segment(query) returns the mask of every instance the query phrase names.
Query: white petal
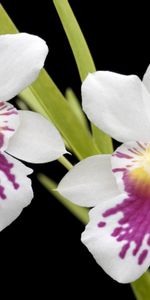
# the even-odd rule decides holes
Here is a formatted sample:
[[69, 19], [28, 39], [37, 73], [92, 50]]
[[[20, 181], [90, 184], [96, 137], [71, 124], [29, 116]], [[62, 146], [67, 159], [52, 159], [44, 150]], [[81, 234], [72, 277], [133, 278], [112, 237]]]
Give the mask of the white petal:
[[149, 65], [143, 77], [143, 82], [150, 94], [150, 65]]
[[8, 144], [9, 139], [14, 135], [19, 125], [19, 117], [17, 109], [12, 105], [8, 103], [4, 102], [0, 102], [0, 149], [1, 151], [6, 149]]
[[121, 75], [116, 73], [100, 71], [89, 75], [83, 83], [82, 88], [83, 109], [89, 118], [96, 126], [104, 131], [117, 140], [122, 142], [127, 141], [134, 141], [138, 140], [149, 141], [150, 139], [150, 95], [147, 90], [138, 77], [133, 75], [127, 76]]
[[87, 158], [83, 160], [74, 166], [64, 177], [59, 184], [57, 190], [65, 197], [71, 201], [79, 205], [86, 206], [94, 206], [98, 204], [102, 201], [118, 195], [119, 191], [117, 188], [115, 180], [111, 170], [110, 155], [96, 155]]
[[119, 282], [124, 283], [132, 282], [141, 276], [147, 269], [150, 263], [150, 235], [148, 232], [150, 228], [149, 223], [149, 211], [147, 211], [147, 216], [143, 215], [143, 207], [140, 208], [136, 202], [129, 199], [127, 195], [123, 194], [115, 198], [105, 202], [91, 210], [90, 215], [90, 221], [82, 235], [82, 241], [87, 247], [94, 257], [99, 265], [104, 269], [106, 273]]
[[43, 66], [46, 56], [48, 52], [48, 49], [45, 42], [40, 38], [36, 36], [23, 33], [19, 33], [17, 34], [9, 34], [0, 36], [0, 98], [3, 102], [9, 100], [15, 96], [21, 91], [34, 81], [37, 77], [40, 71]]
[[20, 214], [23, 208], [27, 206], [32, 201], [33, 195], [31, 184], [31, 180], [26, 176], [31, 174], [32, 170], [28, 168], [20, 162], [8, 155], [1, 152], [0, 157], [0, 230], [2, 230], [17, 218]]
[[28, 111], [19, 111], [20, 121], [20, 125], [17, 131], [10, 141], [7, 150], [7, 152], [16, 157], [23, 160], [34, 163], [40, 163], [53, 161], [61, 156], [66, 152], [63, 140], [57, 130], [52, 123], [45, 118], [39, 114], [34, 112]]

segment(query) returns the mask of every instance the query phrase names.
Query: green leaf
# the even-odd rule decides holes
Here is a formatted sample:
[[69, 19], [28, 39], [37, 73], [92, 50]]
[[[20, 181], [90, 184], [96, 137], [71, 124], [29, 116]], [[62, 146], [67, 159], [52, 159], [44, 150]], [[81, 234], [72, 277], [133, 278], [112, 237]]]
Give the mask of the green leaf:
[[95, 126], [92, 127], [93, 133], [93, 139], [95, 142], [95, 143], [99, 150], [100, 149], [102, 153], [111, 154], [113, 153], [113, 146], [112, 139], [102, 131], [100, 130]]
[[[43, 115], [48, 118], [53, 122], [60, 132], [66, 141], [79, 159], [82, 159], [89, 156], [99, 153], [93, 141], [90, 133], [87, 129], [83, 127], [68, 103], [46, 71], [43, 69], [40, 74], [37, 80], [31, 86], [26, 89], [20, 94], [20, 98], [24, 100], [32, 109], [39, 112]], [[18, 32], [15, 26], [9, 17], [6, 13], [1, 4], [0, 7], [0, 34], [11, 33]]]
[[[77, 21], [69, 4], [67, 0], [53, 0], [55, 6], [66, 34], [72, 50], [78, 69], [80, 76], [82, 82], [90, 72], [95, 72], [96, 70], [91, 54], [85, 39]], [[112, 150], [112, 145], [111, 138], [106, 134], [100, 130], [94, 127], [96, 126], [92, 124], [92, 130], [95, 143], [99, 149], [102, 153], [111, 153], [113, 149]]]
[[18, 32], [18, 30], [17, 28], [14, 24], [1, 4], [0, 5], [0, 34], [6, 34], [13, 33], [11, 34], [16, 33]]
[[148, 270], [144, 275], [134, 282], [130, 284], [132, 285], [131, 286], [135, 295], [137, 300], [150, 300], [150, 274]]
[[86, 118], [82, 110], [80, 103], [75, 94], [71, 88], [67, 88], [65, 95], [67, 100], [68, 100], [68, 102], [70, 106], [76, 115], [76, 116], [79, 120], [80, 121], [82, 126], [86, 128], [88, 128], [88, 123]]
[[66, 199], [62, 196], [56, 191], [57, 185], [53, 180], [43, 174], [38, 174], [38, 179], [43, 186], [52, 194], [69, 210], [72, 214], [84, 224], [87, 224], [89, 220], [88, 215], [88, 209], [78, 206], [72, 203], [68, 200]]
[[67, 0], [53, 0], [55, 6], [61, 21], [66, 34], [72, 50], [79, 72], [81, 80], [83, 81], [86, 77], [89, 72], [95, 72], [95, 67], [94, 62], [91, 55], [84, 37], [82, 32], [70, 6]]
[[47, 113], [39, 102], [35, 95], [34, 91], [32, 91], [32, 86], [31, 86], [27, 88], [19, 94], [19, 98], [24, 101], [26, 105], [28, 105], [31, 109], [36, 111], [38, 112], [47, 118], [49, 118], [48, 113]]

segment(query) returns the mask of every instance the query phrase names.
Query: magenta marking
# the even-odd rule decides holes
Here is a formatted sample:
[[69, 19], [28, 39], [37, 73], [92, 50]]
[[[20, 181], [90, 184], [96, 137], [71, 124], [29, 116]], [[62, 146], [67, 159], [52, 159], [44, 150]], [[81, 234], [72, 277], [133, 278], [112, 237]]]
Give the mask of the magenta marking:
[[[139, 142], [136, 142], [139, 147], [145, 151], [146, 149], [146, 147]], [[147, 144], [146, 143], [146, 145], [147, 145]]]
[[[15, 175], [11, 173], [11, 169], [13, 168], [13, 164], [9, 162], [3, 154], [0, 154], [0, 171], [5, 175], [8, 180], [8, 181], [12, 183], [14, 189], [18, 189], [19, 188], [19, 184], [16, 181]], [[1, 185], [0, 186], [0, 198], [2, 199], [6, 199], [7, 197], [5, 193], [5, 187]]]
[[133, 157], [119, 151], [117, 151], [112, 155], [118, 157], [119, 158], [132, 159]]
[[127, 251], [130, 247], [130, 243], [126, 243], [122, 248], [119, 254], [120, 258], [124, 259]]
[[136, 155], [142, 155], [142, 151], [141, 153], [138, 149], [134, 148], [132, 148], [136, 151], [134, 152], [138, 154]]
[[104, 227], [106, 224], [106, 222], [99, 222], [98, 225], [98, 227]]
[[141, 265], [144, 261], [147, 256], [148, 252], [148, 250], [144, 249], [146, 250], [143, 250], [138, 259], [138, 264]]
[[[0, 102], [0, 111], [3, 111], [1, 112], [3, 113], [0, 112], [1, 117], [2, 116], [8, 116], [13, 114], [17, 115], [18, 113], [18, 112], [15, 107], [9, 104], [6, 104], [6, 102]], [[6, 110], [6, 111], [3, 110], [7, 109]]]
[[[137, 256], [137, 262], [140, 266], [144, 262], [148, 254], [149, 250], [145, 249], [142, 252], [140, 251], [145, 237], [146, 235], [148, 237], [146, 242], [148, 247], [150, 247], [150, 185], [146, 182], [142, 184], [139, 183], [138, 179], [132, 177], [130, 171], [125, 168], [114, 168], [112, 172], [122, 172], [122, 178], [127, 196], [122, 202], [107, 210], [102, 214], [103, 218], [108, 218], [118, 213], [122, 213], [122, 217], [118, 221], [116, 225], [111, 234], [111, 236], [115, 238], [117, 243], [118, 242], [124, 241], [125, 243], [121, 248], [120, 252], [118, 254], [121, 259], [124, 259], [127, 253], [131, 246], [131, 243], [134, 242], [135, 246], [132, 252], [132, 256]], [[124, 158], [124, 157], [119, 151], [119, 156], [117, 153], [117, 157]], [[102, 226], [98, 226], [102, 230], [107, 224]], [[101, 220], [98, 224], [106, 223]]]
[[3, 133], [0, 132], [0, 147], [1, 149], [4, 144], [4, 137]]
[[128, 170], [125, 168], [115, 168], [111, 170], [115, 173], [118, 172], [122, 172]]
[[2, 130], [7, 131], [14, 131], [14, 129], [10, 128], [7, 126], [2, 126], [4, 127], [0, 127], [0, 148], [2, 148], [4, 144], [4, 138], [5, 136], [3, 132], [1, 132], [1, 130], [4, 131]]
[[12, 105], [4, 103], [5, 102], [0, 102], [0, 112], [1, 122], [2, 123], [4, 124], [4, 126], [2, 125], [0, 127], [0, 148], [2, 148], [5, 142], [5, 133], [2, 131], [13, 131], [11, 132], [15, 131], [14, 129], [9, 127], [10, 126], [6, 126], [6, 122], [7, 124], [9, 119], [9, 118], [7, 118], [8, 120], [7, 120], [2, 117], [7, 116], [16, 115], [18, 114], [18, 112]]
[[7, 107], [7, 103], [5, 102], [0, 102], [0, 110], [2, 110]]
[[1, 129], [5, 131], [14, 131], [14, 129], [7, 126], [2, 126], [4, 127], [0, 127], [0, 129]]
[[136, 155], [142, 155], [142, 153], [140, 151], [139, 153], [137, 149], [134, 150], [134, 147], [133, 149], [129, 149], [127, 150]]
[[0, 185], [0, 198], [4, 200], [5, 198], [6, 200], [6, 196], [4, 192], [4, 187]]
[[[149, 236], [147, 243], [148, 247], [150, 244], [150, 221], [149, 223], [150, 217], [150, 199], [143, 199], [142, 197], [132, 196], [130, 194], [129, 198], [124, 199], [122, 203], [118, 204], [114, 207], [107, 210], [103, 213], [103, 217], [106, 218], [116, 214], [120, 212], [122, 212], [123, 216], [118, 222], [118, 226], [117, 226], [110, 235], [116, 238], [118, 242], [122, 241], [126, 241], [126, 243], [122, 248], [119, 254], [120, 258], [124, 258], [127, 252], [130, 247], [131, 242], [135, 241], [135, 247], [133, 251], [133, 255], [135, 256], [139, 251], [142, 245], [145, 235], [148, 234]], [[147, 252], [146, 252], [138, 257], [138, 263], [141, 264], [143, 263], [147, 255]], [[129, 225], [125, 228], [124, 225]]]
[[2, 113], [0, 113], [0, 116], [9, 116], [14, 114], [17, 115], [19, 113], [17, 111], [13, 110], [13, 111]]
[[150, 247], [150, 236], [147, 241], [147, 243]]
[[115, 228], [111, 235], [114, 237], [118, 236], [121, 232], [122, 231], [122, 227], [119, 227]]

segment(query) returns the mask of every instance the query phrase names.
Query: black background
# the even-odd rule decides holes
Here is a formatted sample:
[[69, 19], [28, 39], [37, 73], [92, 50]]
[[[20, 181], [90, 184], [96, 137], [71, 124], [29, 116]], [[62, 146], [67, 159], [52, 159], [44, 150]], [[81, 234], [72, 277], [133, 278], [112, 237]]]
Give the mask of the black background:
[[[5, 287], [5, 293], [11, 292], [11, 296], [17, 296], [21, 299], [25, 294], [31, 297], [31, 291], [36, 299], [37, 295], [43, 299], [56, 299], [61, 296], [69, 300], [73, 297], [95, 299], [109, 299], [110, 295], [116, 300], [125, 298], [130, 300], [135, 299], [129, 285], [120, 285], [107, 276], [95, 262], [84, 246], [80, 242], [80, 235], [84, 227], [40, 185], [36, 179], [36, 172], [46, 172], [58, 182], [66, 171], [63, 167], [56, 162], [49, 164], [33, 166], [35, 173], [33, 177], [33, 185], [35, 196], [30, 206], [26, 208], [20, 217], [0, 234], [0, 245], [1, 268], [0, 277], [1, 287]], [[131, 5], [117, 4], [110, 7], [109, 3], [103, 3], [99, 1], [89, 1], [69, 0], [84, 33], [94, 58], [97, 68], [127, 74], [133, 73], [142, 76], [150, 61], [148, 19], [141, 6], [138, 13], [137, 3], [131, 10]], [[70, 85], [76, 93], [80, 98], [80, 82], [75, 63], [60, 22], [51, 0], [47, 1], [29, 1], [5, 0], [1, 2], [20, 31], [32, 33], [40, 36], [46, 40], [50, 50], [46, 63], [46, 68], [62, 92]]]

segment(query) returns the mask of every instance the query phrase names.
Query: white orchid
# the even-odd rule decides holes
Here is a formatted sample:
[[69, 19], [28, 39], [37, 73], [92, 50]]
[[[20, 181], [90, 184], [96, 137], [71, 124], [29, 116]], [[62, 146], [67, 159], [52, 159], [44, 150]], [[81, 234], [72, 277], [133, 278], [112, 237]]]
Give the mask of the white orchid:
[[48, 50], [46, 43], [40, 38], [36, 36], [23, 33], [19, 34], [5, 35], [0, 36], [0, 123], [0, 230], [1, 230], [11, 223], [19, 215], [23, 208], [29, 204], [33, 196], [31, 185], [31, 180], [26, 176], [32, 173], [32, 170], [26, 167], [25, 165], [8, 154], [10, 154], [17, 158], [24, 160], [28, 162], [37, 163], [47, 162], [56, 159], [66, 152], [63, 141], [59, 133], [51, 123], [39, 114], [29, 111], [19, 111], [12, 105], [5, 101], [9, 100], [15, 96], [21, 91], [35, 80], [38, 75], [40, 70], [43, 66]]
[[146, 271], [150, 264], [150, 66], [146, 72], [142, 82], [136, 75], [126, 76], [110, 72], [99, 71], [88, 75], [82, 86], [82, 92], [83, 108], [90, 120], [99, 128], [110, 135], [116, 140], [124, 143], [111, 155], [98, 155], [89, 157], [80, 162], [67, 173], [58, 186], [58, 190], [62, 195], [78, 205], [94, 207], [90, 212], [90, 221], [82, 235], [82, 241], [93, 255], [98, 263], [111, 277], [120, 282], [125, 283], [133, 281], [139, 277]]

